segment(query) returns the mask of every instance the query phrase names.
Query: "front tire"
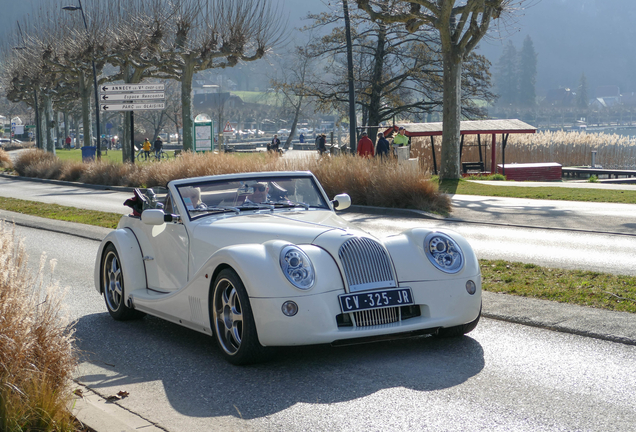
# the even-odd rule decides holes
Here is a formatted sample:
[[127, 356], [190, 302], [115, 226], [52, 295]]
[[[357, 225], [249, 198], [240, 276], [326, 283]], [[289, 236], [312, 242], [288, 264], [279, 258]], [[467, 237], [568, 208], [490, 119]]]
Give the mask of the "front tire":
[[214, 281], [210, 307], [211, 321], [217, 342], [225, 359], [232, 364], [241, 365], [260, 362], [266, 358], [267, 350], [259, 342], [253, 315], [246, 290], [239, 276], [232, 269], [223, 269]]
[[107, 309], [112, 318], [119, 321], [123, 321], [141, 318], [146, 314], [140, 312], [126, 306], [125, 298], [124, 281], [123, 272], [117, 250], [111, 243], [105, 249], [103, 255], [101, 268], [103, 293]]

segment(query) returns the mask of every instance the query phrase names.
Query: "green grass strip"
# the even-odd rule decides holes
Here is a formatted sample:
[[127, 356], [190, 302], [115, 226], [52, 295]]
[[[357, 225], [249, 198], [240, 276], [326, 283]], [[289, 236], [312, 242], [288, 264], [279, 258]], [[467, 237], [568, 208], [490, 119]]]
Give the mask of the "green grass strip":
[[528, 264], [498, 260], [479, 260], [482, 273], [482, 288], [487, 291], [523, 296], [616, 311], [636, 313], [636, 277], [580, 270], [568, 270], [547, 268], [532, 264]]
[[487, 196], [521, 198], [534, 199], [597, 202], [619, 203], [636, 204], [636, 185], [633, 190], [617, 190], [578, 188], [560, 187], [534, 187], [512, 186], [497, 185], [498, 182], [493, 182], [493, 185], [489, 185], [459, 180], [446, 180], [440, 186], [440, 191], [451, 194], [478, 195]]
[[117, 225], [122, 215], [119, 214], [88, 210], [54, 204], [50, 204], [11, 198], [0, 197], [0, 208], [4, 210], [35, 216], [52, 219], [79, 223], [114, 229]]

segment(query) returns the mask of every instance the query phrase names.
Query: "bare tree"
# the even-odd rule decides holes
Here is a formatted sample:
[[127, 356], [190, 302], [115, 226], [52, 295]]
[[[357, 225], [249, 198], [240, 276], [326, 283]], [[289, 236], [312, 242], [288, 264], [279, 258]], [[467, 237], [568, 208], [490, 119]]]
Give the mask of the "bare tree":
[[[439, 39], [433, 33], [421, 30], [410, 33], [399, 23], [390, 24], [380, 21], [372, 22], [363, 11], [357, 10], [351, 14], [354, 30], [353, 47], [357, 60], [354, 70], [356, 85], [357, 103], [362, 113], [362, 124], [374, 127], [385, 121], [395, 117], [399, 119], [420, 118], [424, 115], [441, 109], [443, 88], [441, 51]], [[307, 93], [315, 96], [325, 110], [337, 109], [347, 102], [347, 66], [344, 60], [345, 41], [340, 21], [342, 20], [339, 9], [335, 8], [331, 12], [310, 16], [314, 21], [312, 29], [326, 25], [333, 27], [333, 31], [310, 44], [310, 55], [320, 57], [324, 70], [309, 79]], [[494, 97], [490, 90], [489, 62], [483, 57], [471, 53], [462, 72], [462, 114], [468, 118], [478, 118], [484, 115], [483, 110], [475, 103], [475, 99], [490, 101]]]
[[297, 129], [299, 119], [304, 107], [310, 102], [306, 92], [306, 80], [309, 76], [313, 67], [313, 58], [307, 54], [306, 47], [296, 47], [295, 54], [290, 62], [283, 60], [283, 64], [281, 68], [281, 79], [272, 79], [271, 84], [272, 88], [284, 97], [286, 101], [292, 109], [292, 122], [289, 135], [283, 145], [285, 149], [289, 148]]
[[500, 18], [504, 13], [512, 11], [516, 5], [522, 4], [525, 0], [356, 0], [359, 7], [367, 12], [372, 19], [390, 23], [403, 23], [408, 31], [414, 32], [423, 27], [431, 29], [438, 33], [441, 43], [443, 62], [443, 120], [442, 153], [440, 179], [457, 179], [461, 176], [459, 152], [461, 108], [461, 78], [462, 64], [486, 33], [492, 20]]
[[193, 122], [191, 110], [192, 100], [192, 85], [194, 73], [208, 69], [233, 67], [241, 61], [253, 61], [262, 58], [271, 47], [280, 40], [284, 26], [271, 26], [278, 18], [269, 0], [185, 0], [175, 4], [170, 19], [170, 31], [164, 37], [166, 51], [158, 68], [162, 73], [181, 82], [182, 113], [184, 144], [186, 150], [193, 149]]

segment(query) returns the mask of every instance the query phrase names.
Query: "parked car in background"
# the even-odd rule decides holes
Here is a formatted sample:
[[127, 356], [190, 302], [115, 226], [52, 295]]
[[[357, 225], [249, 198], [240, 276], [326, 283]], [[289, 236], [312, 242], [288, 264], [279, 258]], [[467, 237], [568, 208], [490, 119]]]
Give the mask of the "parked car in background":
[[105, 237], [97, 252], [94, 277], [97, 291], [103, 295], [108, 312], [115, 320], [130, 320], [150, 314], [214, 337], [223, 356], [232, 364], [246, 364], [265, 360], [273, 347], [331, 343], [338, 345], [426, 335], [443, 336], [460, 336], [475, 329], [481, 314], [481, 279], [478, 261], [468, 242], [457, 233], [440, 229], [414, 228], [381, 240], [359, 229], [335, 213], [350, 206], [350, 196], [341, 193], [330, 200], [311, 172], [262, 172], [200, 177], [170, 181], [164, 191], [139, 190], [125, 203], [133, 213], [122, 217], [117, 228]]
[[5, 138], [0, 138], [0, 145], [4, 145], [12, 143], [11, 142], [15, 144], [22, 144], [22, 141], [14, 138], [15, 139]]

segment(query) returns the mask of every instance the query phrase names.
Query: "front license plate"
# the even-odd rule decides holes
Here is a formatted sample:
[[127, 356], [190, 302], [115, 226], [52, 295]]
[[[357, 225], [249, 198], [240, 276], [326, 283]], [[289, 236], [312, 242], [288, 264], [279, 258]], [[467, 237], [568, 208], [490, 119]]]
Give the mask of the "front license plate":
[[351, 312], [395, 306], [409, 305], [414, 304], [411, 289], [407, 287], [403, 288], [391, 289], [340, 295], [339, 296], [341, 307], [343, 313]]

